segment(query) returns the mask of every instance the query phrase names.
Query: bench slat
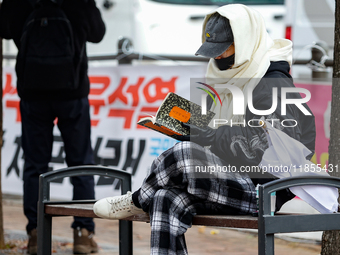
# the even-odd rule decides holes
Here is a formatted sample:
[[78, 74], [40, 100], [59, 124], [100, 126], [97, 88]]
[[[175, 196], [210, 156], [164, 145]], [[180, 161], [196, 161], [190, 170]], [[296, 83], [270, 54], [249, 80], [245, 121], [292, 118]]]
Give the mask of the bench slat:
[[69, 204], [61, 205], [63, 204], [56, 205], [52, 205], [54, 204], [48, 205], [49, 204], [45, 205], [45, 213], [52, 216], [69, 216], [88, 217], [97, 218], [99, 217], [95, 215], [93, 211], [93, 204]]
[[197, 225], [212, 226], [221, 227], [240, 228], [257, 229], [258, 227], [258, 219], [259, 218], [246, 215], [198, 215], [194, 217], [193, 221], [193, 225]]
[[[237, 215], [196, 215], [193, 220], [193, 225], [215, 226], [218, 227], [243, 228], [258, 229], [258, 219], [257, 217]], [[93, 204], [64, 204], [66, 205], [58, 204], [45, 204], [45, 213], [49, 215], [56, 216], [70, 216], [87, 217], [100, 218], [94, 214], [93, 209]], [[127, 218], [124, 220], [134, 221], [149, 222], [149, 218], [148, 214], [141, 214], [139, 215], [135, 215]]]

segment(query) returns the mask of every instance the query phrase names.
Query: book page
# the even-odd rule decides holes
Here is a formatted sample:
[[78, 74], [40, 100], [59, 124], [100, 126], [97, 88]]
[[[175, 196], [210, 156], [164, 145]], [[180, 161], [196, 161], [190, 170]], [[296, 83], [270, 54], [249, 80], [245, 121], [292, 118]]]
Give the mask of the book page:
[[139, 122], [143, 122], [147, 121], [153, 123], [155, 123], [155, 117], [151, 115], [149, 116], [151, 117], [145, 117], [138, 120], [137, 124], [141, 123]]

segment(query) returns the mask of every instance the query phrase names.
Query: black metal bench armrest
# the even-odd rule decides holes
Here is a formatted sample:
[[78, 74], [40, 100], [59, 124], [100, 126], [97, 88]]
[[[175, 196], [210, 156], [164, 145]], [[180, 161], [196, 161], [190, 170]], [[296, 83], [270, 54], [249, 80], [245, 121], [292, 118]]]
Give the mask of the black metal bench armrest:
[[[88, 165], [86, 166], [80, 166], [70, 167], [50, 172], [40, 175], [39, 180], [39, 190], [38, 213], [38, 255], [44, 255], [51, 254], [51, 247], [52, 215], [47, 215], [45, 212], [45, 204], [52, 203], [54, 202], [50, 202], [50, 182], [57, 179], [61, 178], [79, 176], [97, 175], [120, 179], [121, 183], [121, 193], [124, 194], [128, 191], [131, 191], [131, 174], [124, 171], [108, 167], [92, 165]], [[120, 220], [119, 223], [120, 249], [120, 254], [132, 254], [132, 223], [127, 221]], [[58, 204], [62, 203], [66, 204], [70, 201], [59, 201]], [[87, 201], [82, 201], [88, 203], [92, 203], [95, 201]], [[78, 203], [81, 201], [73, 202], [74, 203]]]
[[93, 175], [97, 175], [110, 177], [120, 179], [122, 187], [122, 194], [125, 194], [126, 192], [131, 190], [131, 174], [127, 172], [121, 170], [115, 169], [109, 167], [90, 165], [85, 166], [79, 166], [71, 167], [53, 171], [40, 175], [39, 180], [39, 201], [43, 202], [44, 201], [49, 201], [50, 198], [49, 193], [50, 182], [57, 179], [61, 178], [78, 176]]
[[272, 192], [296, 186], [313, 185], [319, 185], [336, 187], [340, 188], [340, 178], [328, 176], [310, 176], [306, 177], [296, 177], [284, 178], [269, 182], [259, 187], [259, 205], [258, 228], [258, 254], [265, 255], [274, 255], [274, 234], [277, 233], [300, 232], [334, 230], [340, 230], [340, 213], [326, 214], [296, 215], [290, 215], [270, 216], [270, 203], [271, 201], [270, 196]]
[[284, 178], [272, 181], [262, 185], [260, 185], [259, 190], [259, 206], [260, 212], [264, 215], [270, 215], [270, 197], [271, 193], [280, 190], [296, 186], [311, 185], [315, 185], [330, 186], [340, 188], [340, 178], [329, 176], [307, 176], [305, 177], [294, 177]]

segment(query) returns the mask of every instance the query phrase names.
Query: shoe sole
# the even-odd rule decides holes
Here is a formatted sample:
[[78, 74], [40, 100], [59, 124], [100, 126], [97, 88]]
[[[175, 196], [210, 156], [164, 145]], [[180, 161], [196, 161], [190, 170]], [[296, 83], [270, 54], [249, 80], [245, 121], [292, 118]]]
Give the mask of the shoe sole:
[[81, 254], [96, 253], [98, 252], [98, 248], [95, 248], [84, 245], [76, 245], [73, 250], [73, 254]]

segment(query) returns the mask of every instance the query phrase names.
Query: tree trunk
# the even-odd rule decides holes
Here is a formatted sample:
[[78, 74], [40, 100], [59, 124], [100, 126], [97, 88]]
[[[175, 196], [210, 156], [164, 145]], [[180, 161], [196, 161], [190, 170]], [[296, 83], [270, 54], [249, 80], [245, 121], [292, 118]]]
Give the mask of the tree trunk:
[[[329, 165], [332, 164], [333, 166], [338, 165], [340, 166], [340, 118], [338, 114], [340, 107], [340, 0], [336, 0], [335, 21], [334, 53], [333, 77], [332, 86], [332, 94], [331, 113], [330, 130], [329, 153]], [[340, 254], [340, 231], [324, 231], [322, 238], [322, 244], [321, 255], [331, 255]], [[340, 177], [340, 172], [332, 171], [329, 175]]]
[[2, 64], [3, 60], [2, 47], [2, 38], [0, 38], [0, 85], [0, 248], [4, 248], [5, 247], [4, 236], [3, 219], [2, 194], [1, 175], [1, 150], [3, 142], [3, 116], [2, 111], [3, 113], [2, 104], [3, 91], [2, 80]]

